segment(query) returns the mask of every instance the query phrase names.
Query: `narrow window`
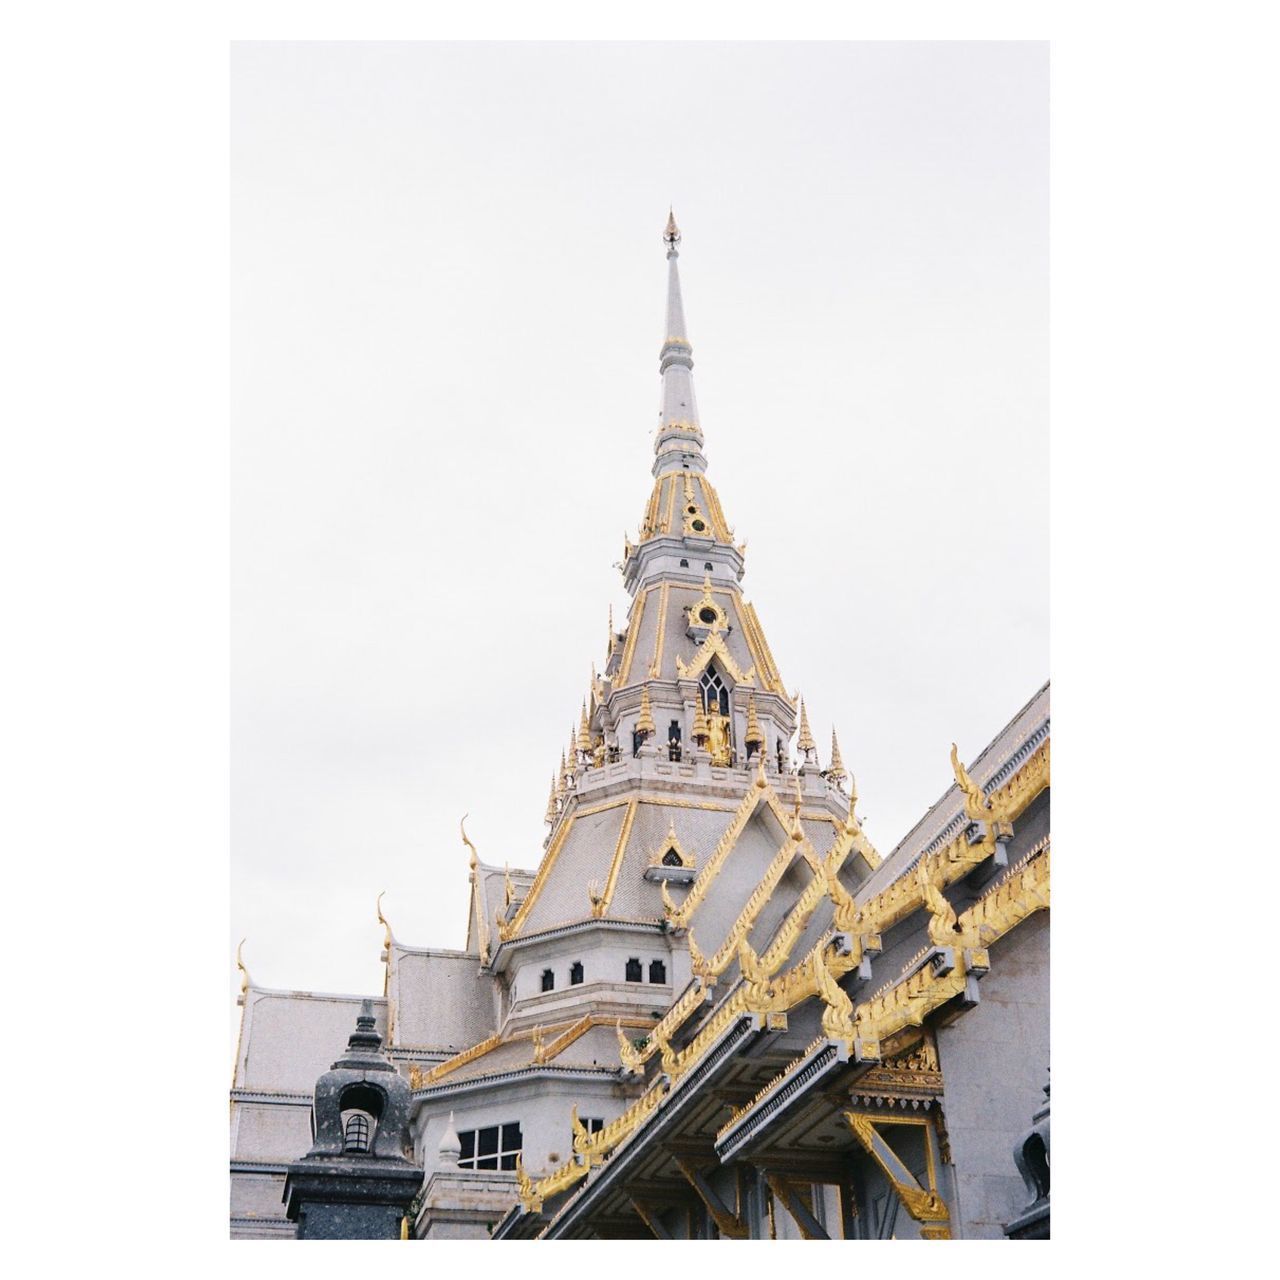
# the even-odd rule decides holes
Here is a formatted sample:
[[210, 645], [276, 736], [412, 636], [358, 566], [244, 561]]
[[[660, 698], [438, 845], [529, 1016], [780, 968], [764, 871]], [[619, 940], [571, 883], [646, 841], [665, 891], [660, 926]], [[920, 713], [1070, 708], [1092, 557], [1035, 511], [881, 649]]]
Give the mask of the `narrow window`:
[[729, 712], [729, 691], [714, 663], [709, 663], [699, 680], [705, 711], [727, 716]]
[[626, 962], [625, 977], [626, 982], [634, 982], [638, 983], [643, 981], [643, 974], [641, 961], [637, 958], [629, 958]]
[[669, 760], [676, 762], [681, 761], [681, 726], [678, 720], [673, 719], [670, 723], [668, 734], [668, 740]]
[[541, 979], [541, 989], [543, 992], [552, 991], [555, 985], [555, 980], [554, 973], [551, 969], [547, 969], [542, 972]]
[[574, 961], [570, 968], [569, 977], [570, 985], [579, 985], [583, 983], [584, 979], [584, 968], [581, 961]]
[[679, 562], [679, 566], [683, 568], [689, 568], [689, 563], [687, 559], [681, 559]]
[[653, 960], [649, 966], [649, 983], [658, 985], [665, 984], [667, 980], [666, 975], [665, 963], [660, 960]]

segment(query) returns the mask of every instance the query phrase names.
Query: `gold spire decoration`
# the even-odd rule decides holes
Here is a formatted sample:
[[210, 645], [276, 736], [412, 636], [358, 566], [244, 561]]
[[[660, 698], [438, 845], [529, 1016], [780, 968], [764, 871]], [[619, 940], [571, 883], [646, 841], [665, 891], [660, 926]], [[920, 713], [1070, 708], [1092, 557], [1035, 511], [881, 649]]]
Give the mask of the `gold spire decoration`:
[[614, 626], [612, 606], [610, 603], [608, 610], [608, 636], [606, 656], [606, 663], [612, 656], [616, 643], [616, 634]]
[[592, 745], [590, 727], [585, 699], [581, 713], [580, 722], [577, 735], [577, 750], [585, 754], [590, 754]]
[[510, 907], [515, 895], [515, 889], [511, 877], [509, 867], [509, 863], [504, 863], [504, 909]]
[[533, 1048], [533, 1063], [539, 1065], [546, 1062], [546, 1047], [544, 1041], [544, 1034], [542, 1025], [534, 1026], [531, 1037]]
[[807, 715], [807, 708], [802, 697], [800, 703], [800, 723], [799, 736], [797, 742], [797, 749], [807, 757], [812, 753], [816, 752], [816, 744], [813, 738]]
[[663, 235], [663, 239], [667, 244], [672, 249], [681, 242], [681, 234], [674, 218], [673, 209], [669, 207], [669, 217]]
[[557, 776], [553, 770], [544, 820], [547, 824], [554, 824], [558, 811], [558, 789]]
[[236, 956], [236, 965], [241, 975], [241, 985], [240, 989], [242, 997], [246, 994], [251, 984], [250, 976], [242, 958], [242, 950], [245, 940], [243, 937], [237, 947]]
[[636, 724], [636, 732], [652, 736], [656, 731], [656, 726], [653, 718], [648, 686], [644, 684], [642, 691], [639, 717]]
[[696, 708], [692, 731], [692, 736], [696, 744], [703, 744], [709, 735], [709, 727], [706, 713], [701, 695], [697, 695]]
[[831, 754], [829, 767], [826, 771], [825, 775], [829, 781], [839, 784], [846, 780], [848, 776], [841, 757], [835, 729], [833, 726], [831, 741]]
[[755, 744], [763, 751], [765, 739], [758, 719], [758, 715], [753, 691], [748, 697], [745, 743], [749, 746]]

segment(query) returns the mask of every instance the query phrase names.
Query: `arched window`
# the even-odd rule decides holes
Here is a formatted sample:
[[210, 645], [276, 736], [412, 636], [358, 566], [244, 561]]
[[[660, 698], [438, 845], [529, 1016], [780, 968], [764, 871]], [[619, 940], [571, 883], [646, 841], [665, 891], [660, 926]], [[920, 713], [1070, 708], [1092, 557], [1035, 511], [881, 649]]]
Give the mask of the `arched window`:
[[638, 983], [643, 981], [643, 973], [641, 961], [637, 958], [630, 958], [626, 961], [625, 974], [625, 980], [628, 982], [634, 982]]
[[554, 973], [551, 969], [547, 969], [542, 972], [541, 979], [541, 989], [543, 992], [552, 991], [555, 985], [555, 980]]
[[665, 984], [667, 980], [666, 975], [666, 971], [664, 962], [660, 960], [652, 960], [649, 966], [649, 984]]
[[714, 663], [709, 663], [702, 674], [699, 683], [702, 693], [704, 708], [707, 712], [715, 712], [726, 717], [729, 713], [729, 690]]
[[570, 968], [569, 975], [569, 980], [571, 985], [579, 985], [583, 983], [584, 979], [584, 968], [581, 961], [574, 961]]

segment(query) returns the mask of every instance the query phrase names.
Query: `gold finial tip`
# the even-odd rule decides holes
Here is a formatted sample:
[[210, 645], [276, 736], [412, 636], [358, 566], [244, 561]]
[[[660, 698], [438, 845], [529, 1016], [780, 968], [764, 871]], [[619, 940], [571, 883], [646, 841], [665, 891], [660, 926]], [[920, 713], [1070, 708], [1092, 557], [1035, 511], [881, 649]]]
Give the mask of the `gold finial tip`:
[[669, 206], [669, 217], [664, 231], [663, 238], [668, 245], [673, 248], [681, 241], [681, 234], [675, 219], [673, 211]]

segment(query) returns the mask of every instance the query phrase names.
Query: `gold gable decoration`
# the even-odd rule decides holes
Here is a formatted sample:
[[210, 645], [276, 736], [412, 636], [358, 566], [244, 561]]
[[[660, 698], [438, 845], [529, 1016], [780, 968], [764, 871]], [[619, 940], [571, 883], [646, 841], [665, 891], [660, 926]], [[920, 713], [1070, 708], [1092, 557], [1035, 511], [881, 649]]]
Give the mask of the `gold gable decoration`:
[[702, 643], [689, 664], [684, 663], [680, 656], [676, 655], [676, 669], [680, 679], [697, 679], [711, 660], [718, 657], [735, 684], [755, 686], [755, 667], [744, 672], [733, 658], [719, 633], [711, 632]]

